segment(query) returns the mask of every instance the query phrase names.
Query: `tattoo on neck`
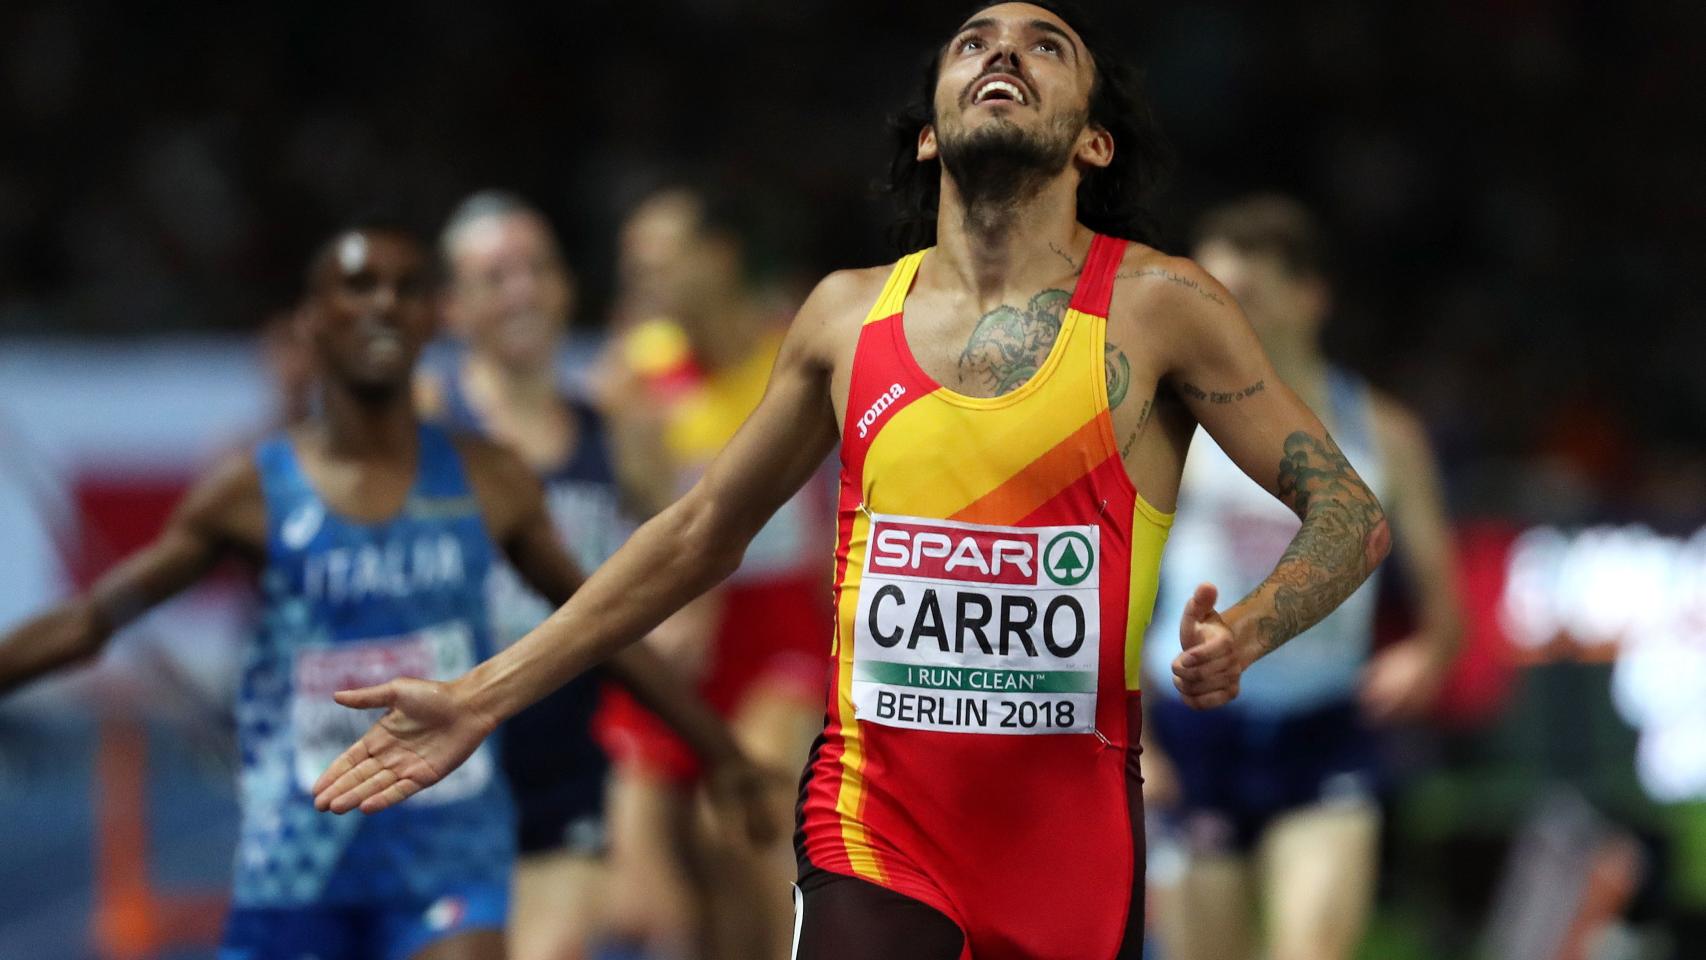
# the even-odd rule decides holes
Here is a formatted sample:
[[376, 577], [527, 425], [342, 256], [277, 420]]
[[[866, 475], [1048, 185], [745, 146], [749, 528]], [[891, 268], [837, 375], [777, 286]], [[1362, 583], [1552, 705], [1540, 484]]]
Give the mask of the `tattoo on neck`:
[[961, 386], [974, 395], [996, 397], [1017, 390], [1033, 377], [1054, 346], [1071, 296], [1069, 292], [1059, 289], [1049, 289], [1036, 294], [1023, 309], [1003, 304], [985, 314], [979, 319], [958, 361], [957, 368]]
[[1074, 275], [1082, 274], [1083, 264], [1077, 260], [1069, 253], [1051, 241], [1049, 244], [1050, 249], [1071, 267]]
[[1181, 381], [1178, 386], [1179, 392], [1188, 399], [1218, 404], [1227, 404], [1242, 400], [1265, 390], [1265, 380], [1259, 380], [1236, 391], [1208, 391], [1188, 382]]

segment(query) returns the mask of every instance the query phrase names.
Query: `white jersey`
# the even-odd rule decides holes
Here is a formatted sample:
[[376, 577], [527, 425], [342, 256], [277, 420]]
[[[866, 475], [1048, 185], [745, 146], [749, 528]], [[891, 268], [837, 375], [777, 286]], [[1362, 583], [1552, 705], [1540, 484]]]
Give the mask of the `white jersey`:
[[[1246, 476], [1207, 434], [1199, 429], [1190, 447], [1183, 474], [1178, 509], [1161, 567], [1161, 586], [1144, 649], [1145, 667], [1152, 681], [1143, 689], [1177, 697], [1170, 666], [1180, 651], [1178, 627], [1184, 606], [1200, 582], [1214, 583], [1219, 589], [1222, 609], [1248, 594], [1271, 572], [1301, 525], [1291, 510]], [[1246, 711], [1270, 716], [1296, 714], [1354, 698], [1360, 674], [1371, 652], [1376, 612], [1378, 572], [1325, 619], [1252, 665], [1242, 677], [1235, 705]], [[1337, 444], [1376, 496], [1385, 498], [1384, 467], [1373, 425], [1369, 389], [1361, 379], [1338, 369], [1328, 370], [1329, 408], [1322, 415]]]

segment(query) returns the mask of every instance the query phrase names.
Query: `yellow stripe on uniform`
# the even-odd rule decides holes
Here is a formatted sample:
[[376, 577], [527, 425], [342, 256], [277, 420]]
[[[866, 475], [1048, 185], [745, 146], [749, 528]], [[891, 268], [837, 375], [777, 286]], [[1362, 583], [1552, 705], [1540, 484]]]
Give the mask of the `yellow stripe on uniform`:
[[1160, 558], [1175, 515], [1157, 510], [1139, 494], [1135, 498], [1131, 530], [1132, 550], [1131, 578], [1129, 587], [1125, 650], [1125, 680], [1127, 691], [1140, 690], [1143, 639], [1153, 613], [1159, 581], [1160, 565], [1155, 562], [1139, 562], [1141, 558]]
[[917, 270], [928, 250], [924, 250], [907, 255], [897, 262], [891, 271], [880, 296], [867, 315], [864, 324], [879, 321], [900, 312]]
[[841, 780], [837, 798], [837, 811], [841, 821], [842, 836], [852, 868], [860, 877], [883, 883], [886, 877], [872, 850], [867, 833], [858, 816], [864, 797], [864, 753], [852, 697], [854, 632], [865, 547], [869, 534], [869, 518], [862, 512], [854, 518], [850, 534], [847, 566], [844, 572], [837, 613], [838, 687], [836, 694], [836, 711], [843, 744], [841, 758]]
[[[877, 512], [895, 511], [920, 516], [951, 517], [1004, 484], [1042, 458], [1099, 414], [1095, 398], [1073, 377], [1051, 376], [1062, 364], [1082, 365], [1087, 358], [1068, 356], [1094, 348], [1096, 338], [1072, 335], [1085, 316], [1069, 309], [1058, 332], [1056, 345], [1032, 379], [1017, 390], [994, 398], [971, 398], [940, 389], [898, 411], [871, 443], [865, 461], [865, 501]], [[905, 487], [891, 493], [873, 483], [871, 478], [893, 478]], [[967, 430], [967, 409], [976, 410], [977, 430]], [[915, 449], [930, 449], [931, 457], [921, 459], [911, 454]], [[1038, 407], [1052, 411], [1053, 416], [1037, 417]], [[1102, 361], [1097, 357], [1093, 369], [1101, 371]], [[1034, 396], [1036, 403], [1020, 403]]]

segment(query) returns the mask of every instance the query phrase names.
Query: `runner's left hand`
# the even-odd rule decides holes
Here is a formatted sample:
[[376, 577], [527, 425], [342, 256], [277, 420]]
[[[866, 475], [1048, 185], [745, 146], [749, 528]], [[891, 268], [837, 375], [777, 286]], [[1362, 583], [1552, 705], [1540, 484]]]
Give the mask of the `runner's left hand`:
[[341, 705], [357, 709], [388, 708], [383, 717], [361, 738], [328, 767], [314, 786], [315, 805], [319, 810], [341, 813], [358, 808], [368, 814], [393, 806], [444, 778], [467, 759], [495, 727], [457, 698], [453, 684], [404, 677], [376, 686], [339, 692], [333, 698]]

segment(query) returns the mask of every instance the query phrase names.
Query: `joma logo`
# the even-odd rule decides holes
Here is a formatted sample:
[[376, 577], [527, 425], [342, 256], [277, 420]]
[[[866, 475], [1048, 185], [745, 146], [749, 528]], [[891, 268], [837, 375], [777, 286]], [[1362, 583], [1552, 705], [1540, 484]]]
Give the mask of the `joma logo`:
[[877, 398], [861, 417], [858, 422], [858, 431], [860, 438], [865, 438], [870, 428], [882, 413], [905, 393], [905, 389], [900, 383], [895, 383], [884, 393]]

